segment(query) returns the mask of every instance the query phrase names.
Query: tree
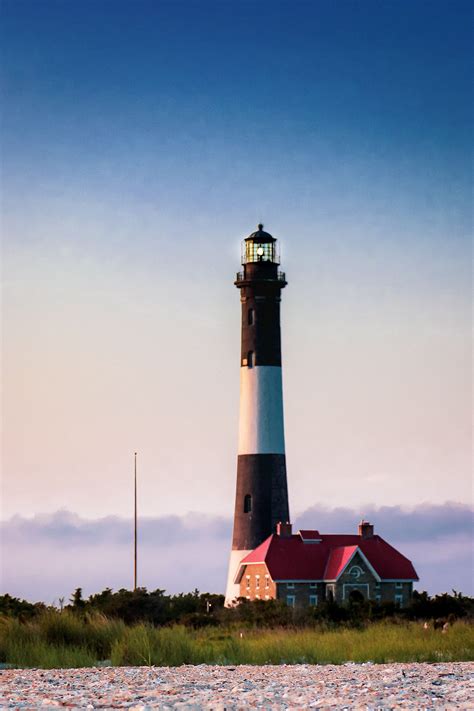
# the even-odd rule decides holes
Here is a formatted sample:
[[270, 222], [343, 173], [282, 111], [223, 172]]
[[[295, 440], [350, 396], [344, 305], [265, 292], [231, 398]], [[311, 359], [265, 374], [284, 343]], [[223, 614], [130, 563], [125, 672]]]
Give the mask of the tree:
[[82, 596], [82, 588], [78, 587], [74, 592], [70, 600], [73, 610], [80, 611], [84, 609], [86, 604]]

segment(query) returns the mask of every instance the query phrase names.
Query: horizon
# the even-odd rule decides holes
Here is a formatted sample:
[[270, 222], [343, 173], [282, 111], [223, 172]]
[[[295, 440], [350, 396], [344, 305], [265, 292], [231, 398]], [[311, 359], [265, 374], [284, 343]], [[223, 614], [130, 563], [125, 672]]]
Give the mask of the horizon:
[[[341, 525], [352, 516], [391, 509], [388, 528], [395, 542], [397, 516], [415, 531], [413, 541], [400, 539], [426, 571], [427, 588], [435, 592], [445, 572], [474, 592], [466, 567], [472, 566], [472, 539], [471, 133], [470, 2], [332, 3], [162, 2], [41, 2], [4, 0], [0, 13], [3, 51], [2, 112], [2, 527], [15, 543], [3, 552], [4, 579], [26, 591], [40, 585], [31, 571], [44, 577], [44, 591], [58, 586], [56, 554], [63, 562], [65, 578], [72, 574], [62, 540], [46, 533], [65, 509], [77, 518], [77, 558], [92, 563], [90, 586], [112, 572], [103, 561], [114, 561], [123, 580], [126, 545], [106, 542], [90, 550], [84, 521], [127, 520], [133, 510], [133, 452], [138, 451], [140, 520], [203, 520], [192, 535], [209, 543], [217, 558], [201, 574], [224, 585], [237, 462], [240, 297], [232, 282], [240, 268], [240, 243], [261, 221], [279, 243], [288, 284], [282, 299], [283, 390], [290, 512], [308, 522], [309, 512]], [[162, 565], [159, 587], [182, 584], [165, 559], [153, 562], [152, 541], [147, 541], [146, 576]], [[180, 543], [175, 552], [199, 580], [196, 558], [200, 549]], [[430, 532], [442, 520], [444, 536], [431, 539], [414, 527], [418, 514]], [[218, 528], [207, 540], [206, 516]], [[462, 531], [455, 518], [462, 511]]]

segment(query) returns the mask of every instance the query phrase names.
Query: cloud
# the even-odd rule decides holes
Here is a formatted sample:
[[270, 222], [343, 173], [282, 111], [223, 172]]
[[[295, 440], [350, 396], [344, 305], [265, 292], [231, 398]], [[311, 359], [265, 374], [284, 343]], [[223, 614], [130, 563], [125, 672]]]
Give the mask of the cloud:
[[332, 509], [316, 506], [309, 508], [298, 517], [298, 526], [303, 527], [315, 527], [324, 532], [340, 532], [354, 530], [358, 520], [363, 517], [375, 524], [377, 533], [391, 541], [426, 541], [443, 540], [447, 537], [471, 535], [473, 528], [473, 509], [464, 503], [447, 502], [443, 505], [423, 504], [411, 508], [396, 506], [386, 506], [378, 507], [368, 504], [360, 511], [340, 507]]
[[[101, 543], [116, 544], [127, 544], [133, 538], [133, 525], [131, 520], [113, 516], [96, 519], [87, 519], [67, 510], [61, 510], [51, 514], [40, 514], [28, 519], [18, 515], [1, 524], [2, 536], [5, 541], [12, 543], [30, 540], [46, 542], [50, 541], [62, 545], [84, 545]], [[196, 536], [201, 539], [214, 538], [229, 535], [232, 523], [227, 519], [195, 513], [190, 513], [185, 516], [144, 517], [140, 519], [140, 542], [145, 545], [151, 545], [155, 547], [163, 547], [172, 544], [194, 540]]]
[[[51, 602], [61, 596], [68, 597], [72, 590], [81, 585], [86, 595], [104, 588], [131, 587], [133, 529], [132, 520], [111, 516], [99, 519], [87, 519], [68, 511], [61, 510], [47, 515], [43, 514], [28, 518], [17, 516], [1, 523], [2, 555], [2, 587], [4, 592], [29, 599], [40, 599]], [[397, 506], [375, 507], [371, 505], [364, 506], [363, 515], [375, 524], [376, 531], [412, 560], [420, 576], [419, 588], [434, 593], [456, 589], [472, 595], [472, 508], [464, 504], [448, 502], [442, 505], [423, 504], [409, 509]], [[191, 513], [185, 516], [169, 516], [141, 519], [139, 527], [139, 583], [151, 589], [163, 588], [171, 592], [192, 590], [196, 587], [203, 591], [223, 591], [231, 536], [231, 520], [222, 517]], [[347, 507], [331, 509], [315, 505], [295, 517], [295, 528], [317, 528], [322, 532], [354, 532], [362, 513]]]

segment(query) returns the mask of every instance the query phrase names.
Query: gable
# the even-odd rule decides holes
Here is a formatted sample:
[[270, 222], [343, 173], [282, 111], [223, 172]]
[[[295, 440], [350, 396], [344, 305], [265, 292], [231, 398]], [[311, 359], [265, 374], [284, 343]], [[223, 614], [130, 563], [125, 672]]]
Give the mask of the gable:
[[338, 583], [351, 583], [353, 584], [371, 582], [375, 581], [379, 582], [380, 579], [361, 552], [357, 550], [340, 573], [337, 580]]
[[[397, 550], [378, 535], [364, 539], [357, 535], [327, 534], [322, 534], [323, 542], [331, 548], [330, 559], [335, 555], [335, 548], [358, 547], [377, 576], [382, 580], [418, 580], [417, 574], [411, 562]], [[334, 568], [331, 568], [332, 579], [335, 579]], [[329, 559], [327, 569], [329, 573]]]
[[239, 566], [234, 581], [235, 584], [240, 584], [244, 576], [251, 574], [256, 571], [261, 570], [263, 575], [269, 574], [268, 568], [265, 562], [251, 563], [245, 563], [245, 557]]

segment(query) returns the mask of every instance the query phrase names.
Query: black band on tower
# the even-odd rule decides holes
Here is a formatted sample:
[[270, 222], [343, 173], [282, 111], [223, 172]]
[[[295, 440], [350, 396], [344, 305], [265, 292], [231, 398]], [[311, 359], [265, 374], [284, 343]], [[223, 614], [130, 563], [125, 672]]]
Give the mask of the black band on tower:
[[233, 550], [252, 550], [276, 530], [276, 523], [289, 521], [289, 514], [285, 454], [251, 454], [238, 456], [236, 501], [235, 506], [233, 539], [232, 546]]
[[270, 365], [281, 366], [280, 314], [280, 289], [262, 289], [249, 286], [242, 289], [242, 327], [241, 350], [241, 365], [247, 365], [248, 353], [254, 353], [254, 365]]

